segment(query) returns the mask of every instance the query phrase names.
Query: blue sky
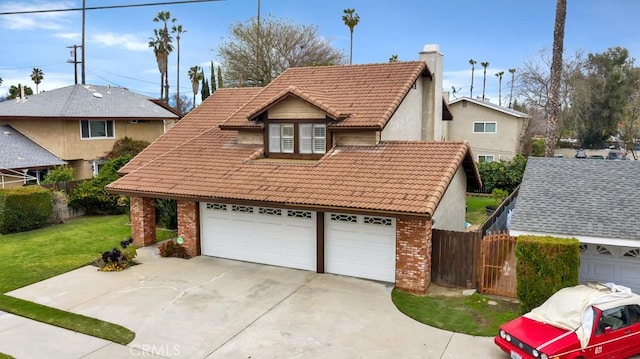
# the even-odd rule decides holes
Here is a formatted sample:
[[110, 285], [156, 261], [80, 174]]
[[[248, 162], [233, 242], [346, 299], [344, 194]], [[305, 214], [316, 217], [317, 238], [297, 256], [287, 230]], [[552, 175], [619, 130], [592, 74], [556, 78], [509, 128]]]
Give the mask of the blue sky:
[[[273, 15], [300, 24], [318, 25], [318, 34], [349, 56], [349, 31], [341, 19], [343, 8], [355, 8], [361, 19], [354, 32], [353, 64], [387, 62], [391, 54], [397, 54], [400, 60], [415, 60], [425, 44], [438, 44], [444, 56], [444, 91], [456, 87], [461, 95], [468, 95], [471, 74], [468, 62], [471, 57], [477, 61], [474, 95], [481, 92], [482, 72], [479, 63], [488, 60], [487, 95], [497, 99], [498, 83], [495, 73], [521, 67], [526, 59], [535, 58], [540, 50], [551, 47], [556, 0], [490, 0], [478, 1], [456, 0], [398, 0], [392, 1], [356, 0], [261, 0], [261, 16]], [[89, 84], [120, 86], [153, 97], [159, 97], [159, 74], [153, 53], [147, 45], [154, 28], [160, 27], [151, 20], [159, 11], [168, 10], [187, 31], [181, 39], [180, 92], [188, 95], [192, 94], [187, 75], [188, 68], [195, 65], [204, 66], [207, 74], [210, 61], [217, 61], [216, 48], [227, 34], [230, 25], [256, 15], [258, 0], [226, 0], [216, 2], [86, 11], [86, 77]], [[58, 13], [0, 16], [0, 76], [4, 81], [0, 88], [0, 95], [6, 94], [10, 85], [21, 83], [36, 89], [29, 77], [33, 67], [41, 68], [45, 74], [40, 91], [74, 84], [73, 66], [66, 61], [71, 59], [69, 45], [80, 44], [81, 12], [62, 12]], [[640, 12], [640, 0], [569, 0], [565, 39], [565, 54], [581, 50], [587, 53], [602, 52], [613, 46], [627, 47], [633, 57], [640, 56], [640, 38], [637, 34], [637, 17]], [[36, 9], [52, 9], [81, 7], [82, 0], [0, 0], [0, 12]], [[162, 0], [86, 0], [86, 6], [134, 4]], [[176, 88], [176, 52], [170, 56], [170, 81], [172, 94]], [[510, 78], [503, 78], [503, 92]]]

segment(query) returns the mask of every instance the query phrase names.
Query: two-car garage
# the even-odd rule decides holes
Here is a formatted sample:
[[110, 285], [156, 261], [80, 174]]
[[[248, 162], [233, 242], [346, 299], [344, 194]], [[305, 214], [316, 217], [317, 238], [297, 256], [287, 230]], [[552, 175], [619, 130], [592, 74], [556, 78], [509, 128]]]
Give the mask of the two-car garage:
[[[316, 271], [324, 265], [324, 272], [391, 282], [395, 282], [395, 247], [396, 229], [395, 218], [339, 213], [318, 213], [314, 211], [216, 203], [200, 203], [201, 251], [205, 255], [293, 268]], [[318, 248], [323, 249], [322, 253], [318, 253]]]

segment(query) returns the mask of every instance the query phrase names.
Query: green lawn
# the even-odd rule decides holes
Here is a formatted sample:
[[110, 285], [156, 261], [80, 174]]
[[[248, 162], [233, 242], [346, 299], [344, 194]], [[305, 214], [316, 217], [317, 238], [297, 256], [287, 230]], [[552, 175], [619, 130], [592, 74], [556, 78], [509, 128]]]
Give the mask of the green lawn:
[[466, 221], [471, 224], [474, 225], [482, 224], [488, 217], [486, 214], [486, 205], [496, 205], [496, 202], [494, 198], [489, 196], [481, 196], [467, 195], [466, 200], [467, 211], [466, 214]]
[[[392, 292], [392, 299], [397, 308], [406, 315], [422, 323], [435, 327], [455, 332], [478, 336], [496, 336], [499, 326], [519, 316], [519, 304], [501, 300], [491, 299], [479, 294], [453, 297], [447, 296], [417, 296], [395, 289]], [[498, 305], [488, 305], [489, 300], [495, 301]]]
[[[4, 293], [78, 268], [91, 263], [103, 252], [115, 247], [119, 247], [119, 242], [130, 237], [131, 230], [128, 215], [110, 216], [82, 217], [61, 224], [27, 232], [4, 235], [0, 235], [0, 274], [0, 293]], [[136, 334], [124, 327], [52, 308], [0, 294], [0, 310], [12, 313], [32, 319], [123, 344], [128, 344]], [[160, 230], [157, 233], [159, 241], [171, 237], [171, 232]]]

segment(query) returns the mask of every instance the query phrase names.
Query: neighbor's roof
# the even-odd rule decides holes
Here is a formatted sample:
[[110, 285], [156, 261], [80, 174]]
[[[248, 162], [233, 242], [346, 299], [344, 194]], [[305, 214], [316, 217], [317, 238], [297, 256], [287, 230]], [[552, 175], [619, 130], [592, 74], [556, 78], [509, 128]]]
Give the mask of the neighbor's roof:
[[413, 85], [420, 76], [430, 76], [426, 63], [421, 61], [403, 62], [346, 66], [325, 66], [289, 68], [265, 87], [245, 104], [227, 118], [221, 128], [263, 127], [263, 122], [255, 120], [258, 115], [285, 98], [292, 96], [299, 98], [327, 113], [327, 116], [335, 120], [328, 125], [333, 128], [348, 127], [370, 127], [382, 129], [395, 111]]
[[135, 93], [123, 88], [89, 85], [73, 85], [29, 96], [24, 100], [9, 100], [0, 102], [0, 119], [5, 118], [13, 119], [25, 117], [65, 119], [92, 118], [128, 119], [149, 120], [178, 119], [176, 114], [157, 104], [149, 97]]
[[510, 225], [511, 230], [573, 236], [584, 236], [615, 239], [640, 239], [639, 217], [635, 209], [640, 201], [640, 161], [621, 161], [560, 158], [543, 158], [529, 157]]
[[32, 141], [10, 126], [6, 125], [0, 125], [0, 170], [5, 169], [24, 169], [62, 165], [66, 163], [36, 143]]
[[334, 148], [317, 161], [304, 161], [269, 159], [262, 156], [263, 145], [239, 145], [236, 132], [221, 130], [217, 125], [229, 112], [255, 95], [257, 89], [220, 89], [121, 170], [126, 175], [108, 186], [110, 191], [135, 195], [195, 199], [204, 201], [231, 200], [263, 201], [283, 205], [335, 208], [355, 208], [365, 210], [395, 212], [431, 216], [460, 165], [464, 167], [468, 177], [480, 182], [467, 144], [459, 142], [383, 142], [375, 146], [347, 146]]
[[514, 110], [510, 108], [502, 106], [486, 101], [479, 100], [467, 97], [461, 97], [450, 102], [449, 105], [450, 108], [454, 108], [456, 104], [466, 101], [485, 107], [489, 109], [497, 111], [502, 112], [509, 115], [520, 118], [532, 118], [529, 114]]

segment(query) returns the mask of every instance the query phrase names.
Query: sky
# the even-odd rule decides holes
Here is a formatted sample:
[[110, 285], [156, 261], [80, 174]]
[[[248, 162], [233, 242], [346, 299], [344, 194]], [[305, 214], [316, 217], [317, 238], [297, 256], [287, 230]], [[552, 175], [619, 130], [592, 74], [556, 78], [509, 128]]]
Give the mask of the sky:
[[[399, 0], [389, 1], [365, 0], [223, 0], [211, 2], [86, 11], [86, 84], [122, 87], [152, 97], [159, 97], [160, 78], [153, 50], [147, 46], [149, 39], [160, 24], [151, 21], [159, 11], [168, 11], [186, 31], [180, 40], [180, 93], [192, 97], [192, 92], [187, 73], [190, 67], [196, 65], [203, 67], [208, 76], [211, 61], [218, 62], [217, 49], [227, 36], [230, 26], [256, 16], [259, 2], [261, 18], [271, 15], [302, 25], [315, 25], [319, 36], [344, 53], [348, 62], [349, 44], [349, 30], [342, 21], [343, 9], [354, 8], [361, 19], [353, 33], [353, 64], [386, 62], [395, 53], [401, 61], [418, 60], [418, 54], [426, 44], [437, 44], [444, 56], [443, 90], [456, 89], [456, 96], [469, 96], [471, 73], [470, 59], [477, 61], [474, 84], [474, 97], [481, 93], [483, 76], [480, 62], [488, 62], [486, 86], [487, 96], [496, 102], [499, 84], [495, 73], [503, 71], [503, 99], [510, 83], [509, 68], [521, 69], [525, 61], [539, 59], [540, 50], [551, 50], [556, 0]], [[0, 96], [7, 95], [10, 85], [24, 84], [37, 90], [29, 75], [35, 66], [44, 72], [44, 79], [38, 87], [40, 92], [75, 84], [70, 45], [81, 45], [82, 11], [19, 15], [0, 15]], [[626, 47], [632, 57], [640, 57], [640, 38], [637, 34], [637, 17], [640, 12], [640, 0], [568, 0], [565, 34], [565, 55], [581, 51], [585, 53], [601, 53], [614, 46]], [[82, 0], [0, 0], [0, 12], [46, 9], [82, 8]], [[160, 2], [165, 0], [86, 0], [86, 7]], [[170, 55], [169, 71], [170, 93], [176, 92], [176, 51]]]

